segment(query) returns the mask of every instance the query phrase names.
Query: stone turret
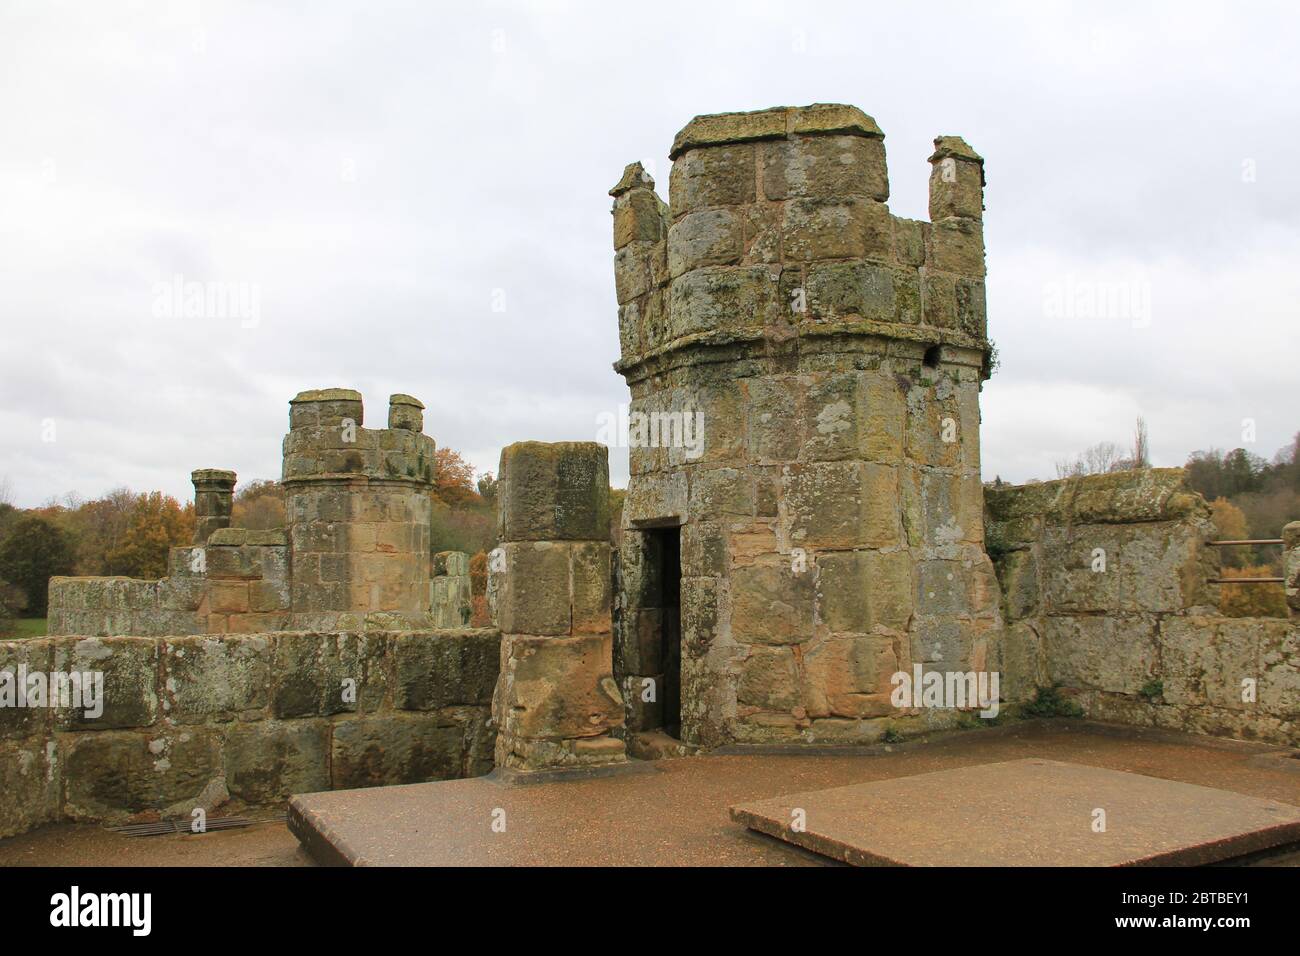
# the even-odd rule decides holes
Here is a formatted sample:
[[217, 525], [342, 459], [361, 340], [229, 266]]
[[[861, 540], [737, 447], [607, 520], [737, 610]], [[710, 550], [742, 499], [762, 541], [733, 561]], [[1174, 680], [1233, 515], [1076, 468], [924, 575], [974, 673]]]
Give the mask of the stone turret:
[[290, 402], [290, 432], [285, 436], [283, 477], [288, 527], [293, 556], [292, 603], [294, 626], [325, 630], [359, 625], [369, 615], [385, 613], [399, 620], [422, 621], [429, 610], [431, 505], [429, 495], [434, 479], [435, 441], [421, 433], [423, 405], [409, 396], [395, 394], [390, 405], [390, 429], [362, 428], [364, 410], [360, 393], [345, 388], [303, 391]]
[[[982, 218], [983, 160], [957, 136], [935, 140], [928, 224], [891, 215], [883, 133], [870, 117], [852, 106], [819, 105], [697, 117], [676, 136], [667, 205], [637, 163], [614, 186], [614, 241], [621, 356], [615, 367], [630, 385], [631, 478], [623, 516], [623, 620], [614, 651], [632, 733], [680, 724], [682, 741], [695, 744], [784, 741], [868, 742], [879, 738], [889, 720], [926, 718], [890, 707], [890, 675], [913, 667], [984, 669], [1000, 630], [996, 585], [983, 542], [978, 396], [987, 365]], [[628, 687], [669, 688], [668, 705], [642, 707]]]
[[199, 469], [192, 472], [191, 476], [195, 491], [196, 530], [193, 543], [197, 546], [203, 546], [213, 532], [230, 526], [233, 508], [233, 491], [237, 477], [234, 471], [215, 469]]

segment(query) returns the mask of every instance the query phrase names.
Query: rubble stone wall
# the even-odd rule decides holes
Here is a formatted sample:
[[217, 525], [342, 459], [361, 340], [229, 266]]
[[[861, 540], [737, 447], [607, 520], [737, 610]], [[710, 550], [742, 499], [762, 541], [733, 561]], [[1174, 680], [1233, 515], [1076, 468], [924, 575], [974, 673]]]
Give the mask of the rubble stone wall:
[[1006, 623], [1002, 676], [1004, 696], [1025, 700], [1039, 687], [1057, 684], [1093, 718], [1197, 733], [1288, 743], [1300, 737], [1300, 630], [1293, 621], [1262, 618], [1224, 618], [1218, 614], [1217, 586], [1207, 581], [1219, 575], [1219, 554], [1205, 543], [1216, 536], [1205, 500], [1184, 486], [1182, 469], [1149, 469], [986, 490], [987, 538], [1001, 585]]
[[490, 704], [499, 669], [500, 633], [489, 629], [398, 632], [266, 633], [154, 637], [50, 637], [0, 643], [0, 694], [21, 675], [94, 672], [103, 674], [103, 708], [98, 717], [72, 706], [5, 706], [0, 714], [0, 838], [43, 823], [69, 820], [120, 823], [164, 817], [188, 818], [196, 807], [227, 813], [281, 806], [290, 794], [482, 775], [492, 769], [495, 732], [490, 722]]

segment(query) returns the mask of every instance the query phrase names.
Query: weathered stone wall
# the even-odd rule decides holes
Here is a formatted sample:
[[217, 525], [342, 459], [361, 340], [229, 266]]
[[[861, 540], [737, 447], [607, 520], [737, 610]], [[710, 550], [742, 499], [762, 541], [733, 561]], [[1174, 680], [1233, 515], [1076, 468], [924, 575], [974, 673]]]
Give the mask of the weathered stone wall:
[[[626, 688], [654, 678], [659, 661], [644, 653], [658, 613], [650, 528], [681, 527], [681, 732], [684, 742], [708, 746], [734, 742], [871, 743], [901, 716], [890, 706], [890, 676], [913, 666], [982, 671], [996, 654], [1000, 623], [993, 569], [984, 551], [978, 397], [987, 362], [982, 221], [983, 160], [956, 136], [936, 139], [930, 190], [931, 224], [890, 215], [883, 135], [872, 119], [851, 106], [822, 105], [695, 118], [674, 142], [669, 204], [637, 163], [613, 189], [615, 269], [622, 353], [616, 367], [631, 387], [631, 475], [623, 522], [619, 676]], [[702, 425], [701, 445], [637, 432], [655, 417]], [[643, 729], [658, 718], [629, 698], [629, 730]], [[932, 710], [908, 719], [917, 725], [955, 715]]]
[[169, 577], [154, 581], [117, 577], [54, 577], [49, 584], [50, 609], [47, 630], [48, 635], [108, 636], [117, 635], [151, 636], [209, 633], [250, 633], [287, 629], [290, 625], [290, 559], [285, 532], [225, 528], [210, 532], [206, 544], [174, 548], [169, 553]]
[[1204, 545], [1215, 536], [1206, 502], [1184, 486], [1182, 469], [1151, 469], [986, 490], [988, 541], [1002, 587], [1007, 634], [1003, 644], [1003, 695], [1013, 700], [1031, 697], [1036, 687], [1059, 683], [1093, 718], [1225, 736], [1294, 742], [1300, 727], [1300, 631], [1286, 620], [1219, 617], [1216, 586], [1206, 582], [1218, 574], [1218, 551]]
[[122, 822], [163, 816], [188, 818], [195, 807], [235, 812], [248, 807], [278, 807], [293, 793], [473, 776], [492, 770], [494, 731], [490, 723], [490, 701], [498, 675], [500, 634], [493, 629], [399, 632], [277, 633], [175, 637], [62, 637], [0, 642], [0, 673], [99, 672], [104, 676], [104, 708], [97, 720], [69, 707], [0, 707], [0, 837], [59, 820]]

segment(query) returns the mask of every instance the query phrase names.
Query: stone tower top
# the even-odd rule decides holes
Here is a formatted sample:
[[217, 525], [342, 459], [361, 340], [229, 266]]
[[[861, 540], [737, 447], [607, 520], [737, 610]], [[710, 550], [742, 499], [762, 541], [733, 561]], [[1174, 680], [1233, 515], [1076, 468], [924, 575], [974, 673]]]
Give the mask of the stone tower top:
[[727, 364], [744, 372], [744, 362], [821, 351], [883, 353], [887, 347], [930, 365], [952, 362], [988, 373], [989, 353], [985, 307], [983, 229], [984, 160], [959, 136], [939, 136], [930, 160], [929, 223], [892, 216], [884, 134], [872, 118], [854, 106], [815, 103], [810, 106], [697, 116], [680, 131], [673, 144], [667, 204], [639, 163], [628, 166], [612, 191], [616, 294], [619, 305], [621, 357], [615, 367], [631, 384], [682, 364]]
[[422, 433], [424, 405], [410, 395], [396, 394], [390, 397], [388, 429], [367, 429], [362, 427], [364, 411], [361, 393], [350, 389], [330, 388], [303, 391], [290, 401], [290, 430], [284, 440], [283, 480], [287, 482], [309, 480], [330, 480], [362, 477], [374, 480], [404, 481], [425, 485], [433, 483], [436, 447], [433, 440]]
[[885, 136], [872, 117], [855, 107], [841, 104], [813, 104], [805, 107], [776, 107], [754, 112], [738, 112], [697, 116], [680, 131], [675, 138], [669, 156], [674, 160], [693, 148], [784, 138], [795, 135], [852, 135], [881, 139]]

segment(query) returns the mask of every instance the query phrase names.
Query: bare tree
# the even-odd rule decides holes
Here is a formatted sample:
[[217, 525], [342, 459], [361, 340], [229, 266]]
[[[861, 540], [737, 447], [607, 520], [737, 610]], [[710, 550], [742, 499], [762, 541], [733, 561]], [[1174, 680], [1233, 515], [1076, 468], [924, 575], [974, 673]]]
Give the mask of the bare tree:
[[1073, 460], [1058, 461], [1055, 466], [1058, 478], [1063, 478], [1105, 473], [1115, 470], [1117, 463], [1121, 461], [1121, 450], [1114, 442], [1101, 442], [1088, 448]]
[[1149, 445], [1147, 427], [1143, 417], [1139, 416], [1136, 421], [1132, 460], [1134, 469], [1150, 468]]

